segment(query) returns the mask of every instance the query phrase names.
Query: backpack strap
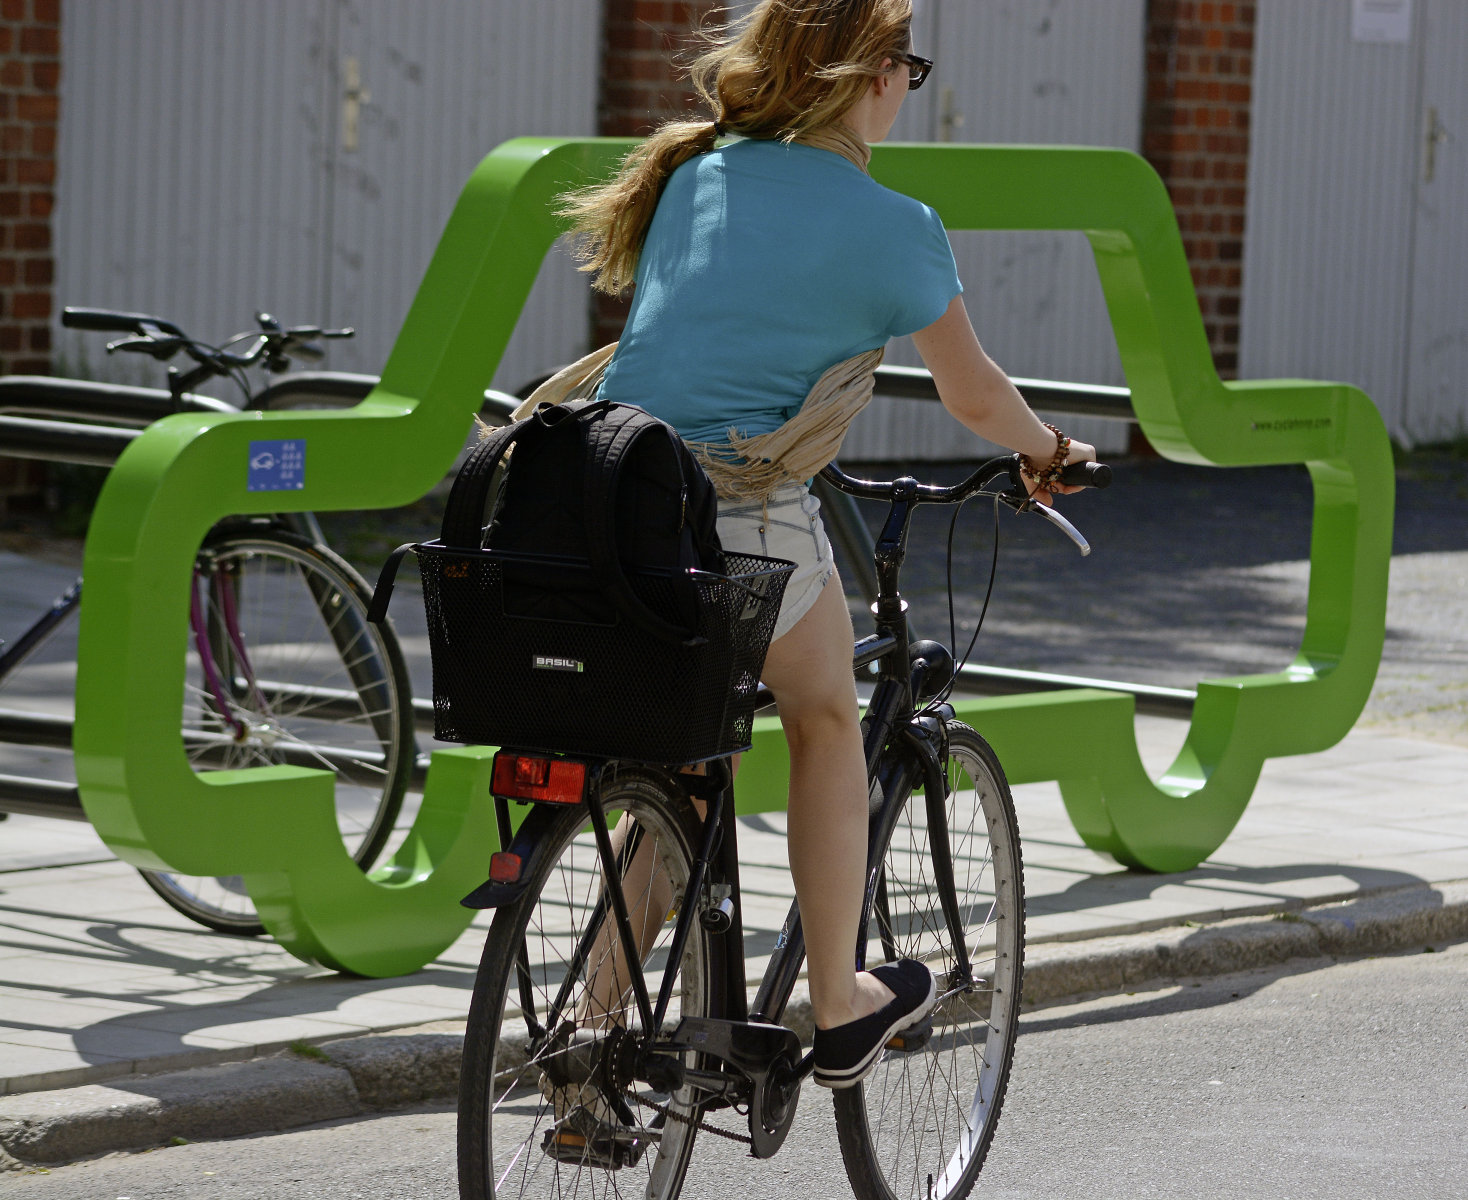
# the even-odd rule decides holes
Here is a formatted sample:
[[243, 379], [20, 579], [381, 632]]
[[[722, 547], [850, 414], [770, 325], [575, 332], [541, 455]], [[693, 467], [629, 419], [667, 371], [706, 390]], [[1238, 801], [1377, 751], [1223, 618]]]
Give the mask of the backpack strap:
[[493, 430], [471, 453], [459, 471], [451, 488], [442, 523], [440, 540], [445, 547], [479, 549], [483, 543], [484, 512], [495, 470], [509, 447], [520, 435], [533, 417]]
[[[665, 620], [634, 594], [621, 565], [614, 528], [616, 491], [624, 461], [634, 442], [644, 435], [668, 437], [685, 497], [687, 493], [686, 477], [672, 430], [636, 407], [610, 404], [604, 408], [599, 404], [583, 411], [583, 418], [603, 423], [597, 432], [588, 429], [585, 444], [584, 507], [588, 554], [596, 584], [605, 589], [620, 611], [634, 624], [659, 640], [682, 645], [698, 645], [706, 641], [695, 629], [684, 628]], [[691, 549], [686, 520], [683, 531]]]

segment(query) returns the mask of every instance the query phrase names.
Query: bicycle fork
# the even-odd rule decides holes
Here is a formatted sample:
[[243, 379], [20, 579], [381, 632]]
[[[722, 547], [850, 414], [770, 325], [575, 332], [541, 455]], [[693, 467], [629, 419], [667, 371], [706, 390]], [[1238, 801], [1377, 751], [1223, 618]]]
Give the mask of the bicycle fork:
[[[202, 558], [196, 562], [191, 583], [190, 606], [190, 624], [205, 681], [221, 720], [232, 728], [235, 741], [243, 743], [250, 734], [250, 728], [239, 714], [231, 698], [233, 689], [221, 670], [215, 652], [216, 644], [222, 656], [232, 657], [244, 681], [247, 694], [258, 712], [269, 711], [260, 692], [239, 624], [235, 581], [229, 572]], [[218, 599], [217, 608], [201, 598], [201, 594]]]

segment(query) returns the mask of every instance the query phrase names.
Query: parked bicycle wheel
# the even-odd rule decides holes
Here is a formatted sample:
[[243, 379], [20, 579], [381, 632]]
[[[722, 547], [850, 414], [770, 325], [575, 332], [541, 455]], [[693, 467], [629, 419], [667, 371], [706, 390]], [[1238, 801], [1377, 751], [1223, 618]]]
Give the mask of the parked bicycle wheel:
[[[325, 547], [285, 530], [234, 525], [215, 530], [205, 541], [196, 563], [183, 712], [183, 737], [188, 758], [197, 771], [289, 764], [333, 772], [338, 822], [347, 851], [365, 871], [376, 860], [390, 834], [412, 774], [416, 755], [410, 683], [400, 648], [390, 629], [365, 621], [371, 589], [345, 561]], [[253, 934], [265, 932], [240, 877], [193, 877], [143, 870], [144, 879], [169, 904], [192, 919], [221, 932]]]
[[873, 1074], [861, 1085], [834, 1093], [839, 1138], [852, 1187], [859, 1200], [961, 1200], [973, 1186], [994, 1136], [1012, 1062], [1021, 995], [1024, 932], [1022, 860], [1011, 794], [997, 758], [980, 736], [964, 724], [948, 723], [948, 826], [957, 900], [972, 968], [971, 986], [956, 978], [953, 945], [934, 881], [925, 799], [910, 795], [896, 819], [883, 854], [883, 871], [867, 909], [876, 937], [868, 959], [910, 957], [926, 961], [941, 981], [929, 1037], [921, 1027], [890, 1045]]
[[[459, 1194], [465, 1198], [646, 1196], [655, 1200], [675, 1200], [692, 1151], [698, 1115], [687, 1088], [666, 1096], [618, 1076], [617, 1040], [641, 1028], [631, 989], [616, 981], [615, 926], [607, 908], [605, 881], [583, 807], [565, 812], [522, 899], [498, 912], [488, 937], [474, 990], [465, 1041], [459, 1105]], [[605, 810], [626, 814], [615, 836], [632, 925], [641, 938], [648, 991], [656, 1000], [677, 915], [683, 905], [700, 821], [681, 791], [653, 773], [623, 769], [601, 785]], [[709, 938], [696, 921], [686, 947], [666, 1029], [676, 1025], [679, 1015], [707, 1015], [712, 989]]]

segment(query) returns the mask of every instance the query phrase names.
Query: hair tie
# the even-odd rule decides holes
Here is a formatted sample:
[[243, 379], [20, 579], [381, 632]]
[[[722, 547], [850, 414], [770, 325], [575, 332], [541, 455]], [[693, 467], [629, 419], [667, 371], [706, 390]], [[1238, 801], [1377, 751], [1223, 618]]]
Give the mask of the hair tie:
[[713, 132], [716, 138], [724, 136], [726, 132], [725, 125], [719, 120], [713, 121]]

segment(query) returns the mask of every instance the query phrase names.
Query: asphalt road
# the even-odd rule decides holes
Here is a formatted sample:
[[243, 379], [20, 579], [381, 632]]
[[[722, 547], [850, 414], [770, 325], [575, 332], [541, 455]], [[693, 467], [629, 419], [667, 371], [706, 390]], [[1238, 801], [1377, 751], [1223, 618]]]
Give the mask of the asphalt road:
[[[1405, 954], [1343, 961], [1317, 960], [1038, 1010], [1025, 1016], [1007, 1107], [988, 1163], [973, 1196], [1009, 1200], [1122, 1200], [1151, 1196], [1286, 1200], [1369, 1197], [1456, 1200], [1468, 1193], [1468, 1073], [1468, 943]], [[191, 1200], [197, 1198], [454, 1198], [454, 1114], [439, 1107], [322, 1125], [288, 1133], [113, 1156], [33, 1174], [0, 1175], [0, 1189], [26, 1200]], [[807, 1087], [790, 1141], [775, 1159], [755, 1163], [730, 1144], [703, 1137], [683, 1195], [690, 1197], [838, 1197], [850, 1194], [840, 1165], [828, 1093]]]

